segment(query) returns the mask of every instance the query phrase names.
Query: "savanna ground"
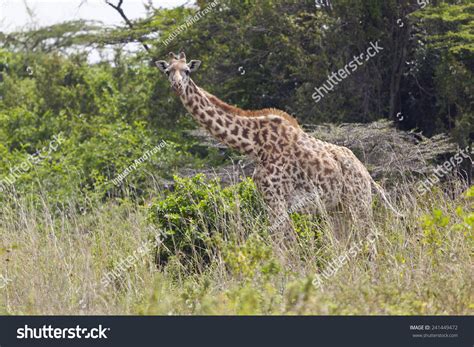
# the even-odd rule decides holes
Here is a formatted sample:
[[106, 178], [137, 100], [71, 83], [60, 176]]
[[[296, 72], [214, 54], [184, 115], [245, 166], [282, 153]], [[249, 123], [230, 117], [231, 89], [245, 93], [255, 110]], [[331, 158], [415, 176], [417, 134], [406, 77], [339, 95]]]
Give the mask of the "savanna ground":
[[[472, 188], [452, 199], [438, 189], [420, 197], [408, 185], [397, 205], [406, 216], [400, 220], [378, 206], [375, 219], [369, 230], [353, 230], [362, 237], [335, 241], [329, 224], [300, 216], [294, 220], [298, 226], [299, 242], [285, 253], [275, 252], [273, 241], [267, 232], [268, 226], [262, 212], [254, 210], [259, 206], [252, 184], [245, 180], [240, 190], [225, 188], [223, 192], [214, 185], [195, 180], [183, 180], [177, 187], [177, 193], [149, 207], [134, 203], [122, 204], [109, 203], [88, 206], [83, 212], [54, 211], [47, 203], [33, 209], [30, 201], [20, 198], [13, 198], [4, 204], [0, 229], [2, 272], [9, 280], [1, 292], [1, 314], [314, 314], [473, 314], [472, 256], [474, 217], [473, 211], [474, 192]], [[356, 254], [351, 254], [347, 262], [318, 286], [313, 281], [335, 258], [348, 253], [352, 243], [363, 245]], [[170, 223], [166, 235], [153, 222], [161, 214]], [[113, 269], [116, 274], [110, 284], [104, 281], [105, 274]], [[175, 210], [186, 209], [186, 217], [168, 216]], [[174, 250], [164, 260], [156, 255], [167, 253], [162, 250]], [[118, 270], [119, 265], [131, 256], [135, 258]], [[177, 225], [186, 235], [172, 234]], [[189, 200], [185, 204], [175, 199]]]
[[[133, 26], [108, 28], [96, 22], [75, 21], [44, 28], [31, 27], [15, 32], [0, 32], [0, 314], [330, 314], [380, 314], [457, 315], [474, 313], [473, 269], [474, 189], [472, 183], [472, 142], [474, 138], [473, 85], [474, 48], [473, 31], [474, 4], [466, 0], [431, 1], [421, 8], [420, 2], [347, 0], [305, 1], [220, 1], [215, 9], [182, 31], [180, 26], [212, 2], [206, 1], [175, 9], [148, 8], [147, 17], [133, 21]], [[195, 135], [196, 126], [150, 60], [166, 58], [169, 51], [186, 50], [187, 58], [203, 60], [201, 71], [193, 77], [197, 84], [230, 103], [246, 109], [277, 107], [292, 114], [318, 138], [350, 147], [389, 193], [390, 199], [404, 216], [399, 218], [374, 201], [374, 220], [362, 229], [355, 226], [345, 237], [335, 239], [333, 222], [321, 216], [291, 214], [298, 236], [291, 248], [281, 252], [271, 235], [265, 210], [248, 172], [252, 165], [238, 154]], [[328, 77], [369, 47], [369, 42], [378, 42], [384, 49], [316, 103], [312, 96]], [[419, 186], [442, 164], [466, 147], [470, 155], [422, 191]], [[116, 178], [164, 140], [166, 144], [134, 167], [122, 182]], [[129, 43], [146, 43], [151, 51], [127, 51]], [[99, 61], [90, 61], [88, 52], [103, 53]], [[162, 41], [178, 32], [167, 46]], [[228, 174], [234, 162], [240, 167]]]

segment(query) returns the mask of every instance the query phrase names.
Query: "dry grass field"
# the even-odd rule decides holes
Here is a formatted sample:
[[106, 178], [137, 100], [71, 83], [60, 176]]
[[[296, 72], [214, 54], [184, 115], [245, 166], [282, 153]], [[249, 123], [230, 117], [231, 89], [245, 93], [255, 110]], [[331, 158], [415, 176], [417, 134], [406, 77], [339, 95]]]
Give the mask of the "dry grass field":
[[[223, 197], [220, 189], [208, 192], [214, 205], [205, 207], [216, 211], [211, 224], [205, 215], [190, 221], [192, 231], [206, 235], [198, 241], [188, 240], [181, 252], [175, 250], [180, 247], [171, 231], [159, 228], [150, 216], [157, 205], [126, 202], [119, 204], [95, 202], [77, 212], [73, 209], [55, 210], [48, 204], [22, 198], [12, 198], [2, 206], [0, 217], [0, 275], [0, 314], [14, 315], [23, 314], [117, 314], [170, 315], [223, 314], [382, 315], [453, 315], [472, 314], [474, 310], [473, 265], [474, 190], [458, 186], [455, 194], [446, 195], [438, 186], [423, 196], [416, 193], [412, 185], [398, 188], [397, 208], [405, 214], [404, 218], [396, 218], [380, 206], [375, 206], [375, 219], [368, 230], [355, 230], [345, 238], [336, 240], [330, 223], [301, 216], [294, 219], [299, 234], [298, 243], [279, 253], [267, 231], [268, 223], [260, 212], [242, 207], [237, 196]], [[159, 256], [168, 245], [174, 245], [173, 254], [164, 261]], [[189, 205], [196, 206], [197, 217], [201, 214], [199, 201], [190, 201]]]

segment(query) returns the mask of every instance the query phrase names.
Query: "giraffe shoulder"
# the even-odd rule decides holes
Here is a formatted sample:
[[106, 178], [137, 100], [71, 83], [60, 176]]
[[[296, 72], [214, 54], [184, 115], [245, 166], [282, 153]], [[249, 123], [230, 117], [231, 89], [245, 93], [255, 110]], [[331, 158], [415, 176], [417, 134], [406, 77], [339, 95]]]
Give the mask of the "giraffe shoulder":
[[266, 113], [267, 113], [270, 118], [271, 116], [273, 120], [278, 118], [293, 126], [297, 128], [301, 128], [297, 120], [293, 117], [287, 113], [281, 110], [274, 108], [267, 108], [269, 109], [264, 109], [260, 111]]

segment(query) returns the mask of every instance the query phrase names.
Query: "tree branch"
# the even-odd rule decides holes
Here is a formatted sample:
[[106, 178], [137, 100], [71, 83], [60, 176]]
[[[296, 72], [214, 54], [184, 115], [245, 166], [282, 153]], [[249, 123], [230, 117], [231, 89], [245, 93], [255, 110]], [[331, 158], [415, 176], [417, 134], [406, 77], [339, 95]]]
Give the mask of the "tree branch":
[[[124, 12], [122, 8], [123, 0], [119, 0], [118, 4], [114, 5], [110, 0], [105, 0], [106, 3], [117, 11], [129, 27], [130, 29], [134, 29], [134, 27], [132, 23], [128, 18]], [[138, 38], [138, 40], [143, 46], [148, 53], [151, 53], [150, 48], [141, 38]]]

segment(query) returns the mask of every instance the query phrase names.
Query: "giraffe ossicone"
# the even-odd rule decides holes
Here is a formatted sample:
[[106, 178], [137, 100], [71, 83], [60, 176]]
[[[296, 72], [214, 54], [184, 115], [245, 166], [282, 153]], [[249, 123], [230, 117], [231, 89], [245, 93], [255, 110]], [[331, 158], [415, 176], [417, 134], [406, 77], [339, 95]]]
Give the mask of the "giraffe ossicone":
[[372, 198], [372, 187], [381, 194], [383, 200], [393, 210], [381, 188], [374, 182], [366, 168], [348, 148], [328, 143], [315, 138], [304, 132], [295, 118], [280, 110], [271, 108], [254, 111], [243, 110], [226, 103], [196, 85], [190, 77], [191, 73], [197, 70], [202, 62], [198, 60], [186, 61], [186, 55], [182, 52], [178, 55], [170, 53], [170, 61], [156, 61], [157, 67], [166, 74], [173, 89], [179, 96], [184, 106], [197, 122], [220, 142], [252, 158], [257, 163], [253, 177], [257, 187], [261, 193], [268, 208], [272, 225], [270, 230], [292, 230], [288, 211], [311, 193], [316, 196], [313, 206], [321, 213], [329, 212], [341, 207], [350, 212], [355, 219], [364, 219], [371, 218]]

